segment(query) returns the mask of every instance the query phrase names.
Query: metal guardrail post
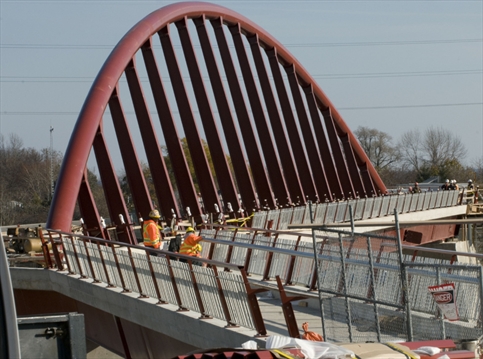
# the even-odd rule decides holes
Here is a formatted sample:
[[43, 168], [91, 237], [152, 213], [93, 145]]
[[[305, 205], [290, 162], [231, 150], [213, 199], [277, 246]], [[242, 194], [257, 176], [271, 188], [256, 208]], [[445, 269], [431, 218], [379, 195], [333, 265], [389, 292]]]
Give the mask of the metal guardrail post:
[[[54, 254], [54, 256], [57, 266], [58, 270], [61, 271], [64, 269], [62, 263], [58, 249], [54, 239], [52, 238], [52, 234], [49, 230], [49, 238], [52, 246], [52, 250]], [[62, 235], [60, 235], [61, 241], [61, 246], [62, 244]]]
[[[438, 311], [440, 319], [441, 330], [442, 338], [446, 338], [445, 324], [444, 317], [443, 313], [441, 311], [438, 306]], [[436, 273], [437, 281], [437, 285], [440, 285], [441, 283], [441, 278], [440, 267], [436, 267]]]
[[[229, 263], [230, 263], [233, 251], [233, 246], [231, 245], [229, 245], [226, 257], [226, 262]], [[236, 237], [238, 230], [238, 228], [236, 228], [233, 232], [233, 236], [231, 242], [235, 242]], [[212, 259], [211, 257], [210, 259]]]
[[352, 328], [351, 307], [349, 299], [347, 295], [346, 269], [345, 258], [343, 251], [342, 233], [338, 233], [339, 245], [339, 250], [341, 262], [342, 275], [343, 289], [343, 293], [345, 301], [347, 320], [349, 335], [349, 341], [352, 342], [353, 340]]
[[130, 291], [130, 290], [126, 288], [126, 285], [123, 276], [120, 266], [115, 249], [114, 243], [113, 245], [112, 243], [111, 247], [113, 255], [118, 272], [121, 282], [123, 289], [123, 293], [131, 292]]
[[375, 272], [372, 251], [371, 241], [369, 236], [366, 237], [367, 243], [367, 247], [369, 259], [370, 271], [371, 284], [373, 304], [375, 319], [376, 330], [378, 342], [381, 342], [381, 332], [379, 316], [377, 300], [378, 300], [375, 283]]
[[[321, 316], [321, 321], [323, 336], [323, 338], [326, 338], [325, 323], [324, 311], [323, 304], [323, 299], [321, 293], [321, 289], [319, 276], [318, 263], [318, 257], [316, 241], [315, 229], [312, 229], [312, 233], [313, 251], [314, 257], [315, 275], [316, 279], [318, 296], [319, 300], [319, 304]], [[313, 222], [313, 217], [312, 210], [311, 201], [309, 201], [310, 211], [310, 218], [312, 224]]]
[[[285, 281], [285, 285], [290, 285], [292, 282], [293, 271], [294, 271], [296, 257], [295, 256], [291, 256], [291, 257], [288, 270], [287, 273], [287, 277]], [[295, 246], [295, 250], [297, 250], [301, 240], [301, 236], [298, 236], [297, 242], [296, 242]]]
[[[67, 269], [70, 274], [72, 274], [74, 273], [71, 267], [71, 265], [68, 257], [65, 253], [65, 247], [64, 249], [64, 258], [67, 265]], [[60, 256], [55, 256], [54, 254], [54, 258], [56, 259], [56, 262], [60, 263], [61, 268], [60, 266], [59, 268], [59, 264], [57, 264], [58, 270], [58, 271], [63, 270], [63, 266], [60, 260]], [[61, 234], [59, 235], [61, 239], [60, 240], [62, 244], [63, 248], [64, 246], [63, 239]], [[51, 237], [52, 246], [55, 246], [54, 241]], [[50, 236], [50, 233], [49, 234]]]
[[[210, 244], [210, 246], [208, 254], [208, 259], [212, 259], [215, 249], [216, 244]], [[217, 227], [215, 230], [214, 238], [216, 239], [218, 234], [221, 229], [221, 227]]]
[[[271, 250], [268, 255], [267, 261], [266, 261], [264, 270], [262, 278], [262, 280], [269, 280], [269, 276], [270, 270], [272, 264], [273, 254], [274, 254]], [[276, 234], [273, 242], [272, 247], [275, 247], [278, 237], [278, 234]]]
[[182, 302], [178, 287], [175, 278], [173, 269], [171, 265], [171, 260], [169, 256], [167, 256], [166, 259], [168, 263], [168, 270], [172, 284], [176, 300], [178, 304], [178, 310], [176, 311], [188, 311], [188, 309], [182, 306]]
[[[247, 251], [246, 258], [244, 265], [244, 268], [249, 268], [252, 251], [252, 250], [250, 247]], [[253, 234], [252, 240], [251, 241], [252, 246], [254, 242], [257, 234], [258, 232], [256, 229]]]
[[287, 327], [289, 337], [296, 338], [300, 338], [300, 332], [298, 328], [297, 323], [291, 302], [297, 300], [306, 299], [306, 296], [287, 296], [280, 278], [277, 274], [276, 278], [277, 284], [279, 291], [282, 304], [282, 309]]
[[73, 236], [69, 236], [70, 239], [72, 243], [72, 247], [74, 252], [75, 259], [77, 263], [79, 269], [79, 273], [82, 279], [83, 278], [87, 278], [87, 276], [83, 273], [79, 258], [79, 256], [76, 249], [74, 242]]
[[352, 205], [350, 205], [348, 206], [350, 222], [351, 226], [351, 234], [353, 238], [355, 230], [354, 217], [353, 212]]
[[257, 293], [264, 292], [268, 290], [263, 288], [256, 289], [252, 289], [248, 280], [247, 274], [244, 268], [240, 268], [240, 272], [242, 275], [243, 281], [247, 292], [248, 302], [253, 321], [257, 332], [257, 337], [267, 336], [267, 333], [261, 312], [256, 294]]
[[96, 242], [98, 249], [104, 271], [105, 274], [107, 279], [107, 283], [108, 287], [114, 287], [114, 285], [111, 281], [111, 279], [109, 275], [109, 271], [108, 271], [102, 251], [100, 248], [100, 244], [98, 241]]
[[161, 299], [161, 295], [158, 284], [156, 278], [153, 266], [151, 261], [151, 257], [147, 251], [145, 253], [151, 276], [151, 277], [155, 290], [158, 301], [156, 304], [168, 304], [168, 302], [164, 301]]
[[231, 317], [229, 308], [224, 294], [223, 291], [222, 285], [218, 274], [218, 269], [216, 266], [212, 266], [215, 275], [215, 279], [217, 286], [217, 290], [224, 315], [225, 315], [225, 319], [227, 322], [227, 326], [231, 328], [238, 327], [240, 327], [234, 323], [233, 322]]
[[46, 261], [48, 268], [53, 268], [53, 266], [52, 259], [51, 259], [48, 247], [48, 244], [45, 239], [44, 236], [42, 228], [39, 225], [38, 230], [38, 235], [41, 241], [42, 252]]
[[212, 319], [212, 316], [206, 314], [206, 310], [205, 310], [203, 301], [201, 297], [200, 292], [196, 278], [194, 274], [193, 267], [193, 261], [188, 259], [187, 263], [189, 268], [189, 272], [193, 287], [195, 296], [201, 315], [200, 319]]
[[407, 271], [403, 259], [402, 247], [399, 222], [398, 218], [398, 214], [396, 210], [394, 210], [395, 222], [396, 233], [398, 254], [400, 265], [400, 270], [403, 298], [403, 303], [405, 307], [406, 311], [407, 331], [408, 337], [407, 341], [413, 341], [412, 315], [409, 300]]
[[94, 284], [95, 283], [100, 283], [100, 280], [96, 278], [95, 272], [93, 267], [91, 258], [88, 250], [87, 243], [84, 239], [83, 242], [85, 248], [87, 259], [89, 266], [90, 269], [92, 274]]
[[135, 278], [136, 284], [138, 288], [140, 294], [139, 298], [148, 298], [148, 296], [143, 293], [143, 289], [140, 282], [137, 271], [135, 265], [131, 249], [131, 247], [127, 247], [132, 270]]

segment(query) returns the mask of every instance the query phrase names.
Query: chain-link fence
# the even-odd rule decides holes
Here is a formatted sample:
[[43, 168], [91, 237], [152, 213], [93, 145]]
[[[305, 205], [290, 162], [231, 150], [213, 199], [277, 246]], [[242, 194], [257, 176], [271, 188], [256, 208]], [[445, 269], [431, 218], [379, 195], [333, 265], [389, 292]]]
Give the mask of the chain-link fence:
[[[327, 340], [357, 342], [375, 341], [380, 342], [399, 340], [427, 340], [444, 338], [463, 339], [474, 339], [483, 334], [481, 326], [483, 283], [481, 266], [458, 265], [447, 260], [423, 257], [415, 257], [403, 254], [397, 238], [380, 236], [372, 234], [355, 234], [339, 231], [329, 231], [325, 230], [313, 230], [318, 244], [319, 259], [318, 266], [318, 286], [323, 310], [324, 336]], [[449, 283], [455, 284], [454, 296], [459, 316], [458, 321], [447, 321], [439, 310], [428, 287]]]

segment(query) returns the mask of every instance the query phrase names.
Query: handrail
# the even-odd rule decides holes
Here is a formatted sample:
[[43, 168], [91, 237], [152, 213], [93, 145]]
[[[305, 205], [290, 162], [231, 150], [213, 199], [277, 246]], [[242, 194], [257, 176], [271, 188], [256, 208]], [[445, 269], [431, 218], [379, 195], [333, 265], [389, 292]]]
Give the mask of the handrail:
[[[178, 305], [179, 310], [197, 310], [203, 319], [218, 318], [226, 321], [228, 326], [242, 326], [255, 329], [258, 337], [266, 335], [266, 329], [254, 294], [261, 290], [251, 288], [242, 266], [219, 262], [204, 258], [197, 258], [161, 250], [154, 250], [159, 256], [149, 255], [154, 249], [118, 242], [53, 230], [47, 230], [53, 247], [62, 246], [55, 264], [60, 271], [66, 264], [69, 274], [76, 274], [83, 278], [90, 278], [99, 283], [105, 278], [107, 286], [120, 286], [124, 292], [138, 292], [141, 299], [151, 297], [157, 298], [160, 305], [167, 303]], [[167, 286], [174, 292], [174, 301], [171, 294], [162, 292], [160, 285]], [[206, 266], [197, 266], [194, 262], [206, 263]], [[190, 296], [183, 295], [185, 291], [192, 291]], [[169, 258], [185, 259], [186, 263]], [[208, 288], [204, 290], [198, 283]], [[206, 282], [207, 277], [214, 279]], [[194, 302], [186, 298], [195, 298]], [[250, 313], [250, 317], [246, 317], [245, 313]], [[167, 277], [162, 275], [162, 272], [167, 273]], [[228, 298], [224, 293], [231, 293]]]
[[[53, 244], [73, 245], [75, 236], [82, 240], [82, 244], [77, 246], [85, 252], [65, 248], [60, 257], [70, 272], [100, 280], [103, 278], [95, 275], [97, 269], [104, 271], [104, 280], [110, 285], [116, 285], [121, 280], [129, 280], [125, 273], [127, 267], [131, 268], [131, 282], [119, 285], [125, 290], [133, 290], [145, 296], [157, 298], [159, 304], [168, 302], [178, 305], [179, 310], [197, 310], [206, 319], [214, 315], [206, 311], [197, 283], [197, 271], [213, 270], [216, 284], [212, 291], [219, 294], [216, 299], [223, 317], [229, 326], [248, 325], [233, 320], [232, 309], [222, 291], [222, 276], [240, 273], [242, 286], [251, 317], [251, 324], [260, 336], [265, 335], [266, 331], [256, 299], [256, 292], [270, 290], [280, 290], [275, 286], [268, 286], [267, 280], [273, 279], [274, 273], [288, 285], [307, 286], [303, 290], [295, 291], [299, 296], [314, 297], [310, 291], [316, 290], [314, 279], [316, 275], [314, 263], [313, 243], [303, 239], [311, 234], [288, 231], [280, 231], [220, 225], [210, 225], [209, 235], [204, 235], [203, 258], [194, 258], [162, 250], [155, 250], [164, 257], [152, 257], [147, 253], [153, 249], [129, 244], [57, 231], [48, 230]], [[427, 295], [426, 282], [412, 278], [438, 278], [443, 281], [450, 280], [469, 286], [465, 291], [471, 294], [479, 284], [479, 278], [458, 274], [452, 275], [453, 271], [475, 271], [476, 266], [461, 265], [457, 262], [449, 261], [445, 264], [431, 263], [419, 263], [416, 256], [406, 255], [401, 263], [393, 255], [396, 248], [396, 237], [378, 236], [365, 233], [354, 233], [327, 229], [327, 231], [342, 234], [339, 238], [329, 236], [324, 230], [323, 235], [318, 235], [317, 258], [323, 266], [321, 287], [320, 292], [336, 297], [343, 295], [347, 299], [359, 301], [375, 306], [380, 305], [395, 308], [392, 310], [404, 310], [404, 300], [393, 290], [383, 295], [374, 293], [387, 279], [398, 285], [403, 266], [409, 275], [409, 283], [416, 296], [421, 292]], [[353, 280], [342, 294], [340, 284], [328, 282], [323, 276], [326, 272], [338, 267], [343, 255], [343, 264], [339, 270], [346, 272], [346, 278], [372, 272], [371, 289], [361, 290]], [[352, 249], [353, 241], [360, 237], [369, 240], [374, 239], [380, 247], [373, 249], [374, 260], [369, 263], [361, 257], [360, 250]], [[483, 258], [483, 254], [476, 254], [421, 247], [403, 246], [403, 248], [415, 252], [427, 252], [445, 254], [449, 256], [460, 255]], [[165, 268], [171, 281], [169, 289], [177, 299], [170, 299], [158, 284], [159, 270]], [[422, 313], [430, 313], [433, 309], [425, 304], [410, 304]], [[113, 278], [109, 284], [110, 272], [105, 268], [114, 266], [114, 261], [118, 279]], [[176, 282], [183, 273], [188, 273], [188, 286]], [[154, 283], [154, 289], [148, 293], [144, 286], [145, 279]], [[186, 291], [192, 291], [195, 301], [191, 303], [185, 301]], [[287, 319], [287, 328], [294, 328], [295, 318]], [[206, 262], [207, 268], [195, 266], [192, 261]], [[99, 257], [90, 253], [98, 248], [111, 249], [103, 252], [99, 249]], [[187, 259], [187, 263], [172, 261], [170, 257]], [[102, 257], [102, 253], [111, 255], [112, 259]], [[469, 313], [473, 318], [479, 307]], [[294, 243], [289, 245], [288, 239], [291, 235]], [[144, 270], [139, 261], [146, 263]], [[259, 288], [252, 290], [252, 284]], [[339, 239], [343, 241], [340, 248]], [[255, 281], [258, 275], [260, 282]], [[139, 251], [145, 255], [140, 257]]]
[[[436, 253], [451, 256], [457, 255], [481, 259], [483, 259], [483, 254], [477, 253], [465, 252], [425, 247], [410, 245], [402, 245], [402, 249], [417, 252], [421, 252]], [[286, 231], [270, 230], [259, 228], [250, 228], [249, 227], [241, 229], [247, 232], [251, 231], [264, 232], [272, 234], [283, 234], [304, 237], [311, 238], [312, 236], [311, 232], [298, 232]], [[395, 237], [358, 232], [354, 232], [354, 236], [369, 237], [373, 238], [395, 240]], [[317, 227], [320, 231], [338, 233], [340, 232], [348, 236], [352, 236], [352, 232], [338, 230], [331, 228], [323, 227]], [[207, 224], [206, 226], [210, 227], [228, 229], [240, 229], [239, 227], [216, 224]], [[249, 245], [241, 243], [236, 243], [235, 246], [250, 248]], [[396, 244], [389, 243], [385, 243], [385, 246], [392, 247], [396, 247]], [[469, 223], [483, 223], [483, 219], [478, 221], [466, 222]], [[212, 239], [208, 239], [206, 240], [215, 243], [217, 242]], [[402, 222], [403, 226], [406, 222]], [[272, 249], [277, 251], [277, 249], [273, 248]]]
[[[385, 217], [392, 214], [394, 209], [397, 208], [399, 214], [404, 213], [421, 211], [428, 207], [435, 208], [444, 208], [462, 204], [462, 198], [464, 191], [455, 190], [451, 191], [433, 190], [419, 193], [387, 193], [386, 195], [329, 202], [323, 202], [312, 204], [314, 213], [314, 218], [319, 217], [324, 224], [335, 223], [343, 223], [349, 220], [346, 209], [350, 205], [356, 207], [362, 204], [363, 208], [358, 210], [359, 215], [357, 219], [360, 220]], [[255, 212], [251, 222], [266, 227], [268, 219], [276, 215], [280, 216], [278, 222], [274, 224], [274, 229], [281, 229], [287, 225], [294, 225], [305, 224], [306, 215], [309, 204], [305, 205]], [[282, 211], [291, 211], [290, 216], [284, 216], [290, 218], [288, 222], [282, 222], [281, 217]], [[316, 213], [321, 210], [324, 215], [321, 219]]]

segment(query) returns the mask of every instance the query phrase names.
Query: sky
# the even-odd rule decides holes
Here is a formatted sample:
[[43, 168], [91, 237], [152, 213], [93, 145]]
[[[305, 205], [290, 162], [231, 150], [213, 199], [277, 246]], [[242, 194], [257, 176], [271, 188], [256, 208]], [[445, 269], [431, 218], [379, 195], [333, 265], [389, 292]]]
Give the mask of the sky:
[[[287, 48], [309, 72], [339, 112], [353, 132], [360, 126], [378, 129], [392, 135], [394, 145], [405, 131], [417, 129], [422, 132], [431, 127], [443, 126], [462, 139], [469, 153], [462, 163], [470, 165], [483, 158], [483, 0], [465, 1], [398, 1], [252, 0], [210, 1], [238, 12], [266, 30]], [[113, 48], [129, 29], [151, 12], [176, 1], [110, 0], [48, 1], [0, 0], [0, 132], [6, 138], [13, 133], [22, 139], [25, 147], [48, 148], [52, 138], [53, 150], [65, 152], [78, 115], [93, 81]]]

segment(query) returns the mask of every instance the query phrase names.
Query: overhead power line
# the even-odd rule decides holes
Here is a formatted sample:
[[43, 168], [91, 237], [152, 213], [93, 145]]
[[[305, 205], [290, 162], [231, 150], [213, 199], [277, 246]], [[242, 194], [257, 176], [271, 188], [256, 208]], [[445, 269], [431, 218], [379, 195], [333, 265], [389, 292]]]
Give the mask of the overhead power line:
[[[483, 73], [483, 69], [475, 69], [473, 70], [459, 70], [437, 71], [398, 72], [376, 73], [359, 73], [337, 74], [317, 74], [311, 75], [315, 79], [342, 79], [365, 78], [376, 78], [399, 77], [410, 77], [433, 76], [471, 75]], [[68, 77], [42, 76], [38, 77], [20, 76], [0, 76], [0, 82], [5, 83], [76, 83], [80, 83], [93, 82], [93, 77]], [[147, 81], [148, 77], [140, 77], [141, 81]], [[184, 76], [184, 80], [190, 80], [189, 76]], [[170, 81], [168, 77], [163, 77], [166, 82]], [[205, 81], [210, 77], [204, 76]], [[125, 78], [121, 78], [122, 82]]]
[[[337, 107], [338, 110], [366, 110], [389, 109], [419, 108], [440, 107], [468, 106], [479, 106], [483, 105], [483, 102], [473, 102], [469, 103], [455, 103], [433, 104], [404, 105], [373, 106], [340, 107]], [[41, 115], [52, 116], [56, 115], [61, 116], [65, 116], [78, 115], [79, 112], [70, 111], [66, 112], [46, 111], [1, 111], [0, 115], [11, 116], [30, 116], [34, 115], [41, 116]], [[134, 114], [134, 111], [125, 111], [125, 114]], [[151, 115], [157, 115], [157, 112], [150, 112]], [[176, 114], [180, 113], [177, 111], [172, 111], [172, 113]], [[104, 114], [108, 115], [109, 111]], [[198, 110], [193, 112], [198, 113]]]
[[441, 107], [464, 106], [468, 106], [483, 105], [483, 102], [476, 102], [472, 103], [457, 103], [435, 104], [431, 104], [409, 105], [400, 105], [378, 106], [372, 106], [350, 107], [337, 107], [338, 110], [364, 110], [383, 109], [387, 109], [410, 108], [414, 108], [437, 107]]
[[[283, 44], [284, 46], [289, 48], [294, 47], [300, 48], [301, 47], [340, 47], [363, 46], [393, 46], [416, 45], [448, 44], [471, 43], [483, 43], [483, 38], [474, 38], [472, 39], [458, 39], [436, 40], [412, 40], [390, 41], [355, 42], [330, 42], [308, 43], [293, 43]], [[0, 48], [7, 49], [59, 49], [63, 50], [67, 49], [82, 50], [87, 49], [98, 50], [113, 49], [115, 44], [110, 45], [104, 44], [97, 45], [93, 44], [31, 44], [5, 43], [0, 45]], [[178, 48], [182, 48], [179, 44], [174, 46]], [[216, 48], [217, 47], [214, 43], [212, 47]], [[196, 47], [201, 47], [198, 45], [193, 45]]]

